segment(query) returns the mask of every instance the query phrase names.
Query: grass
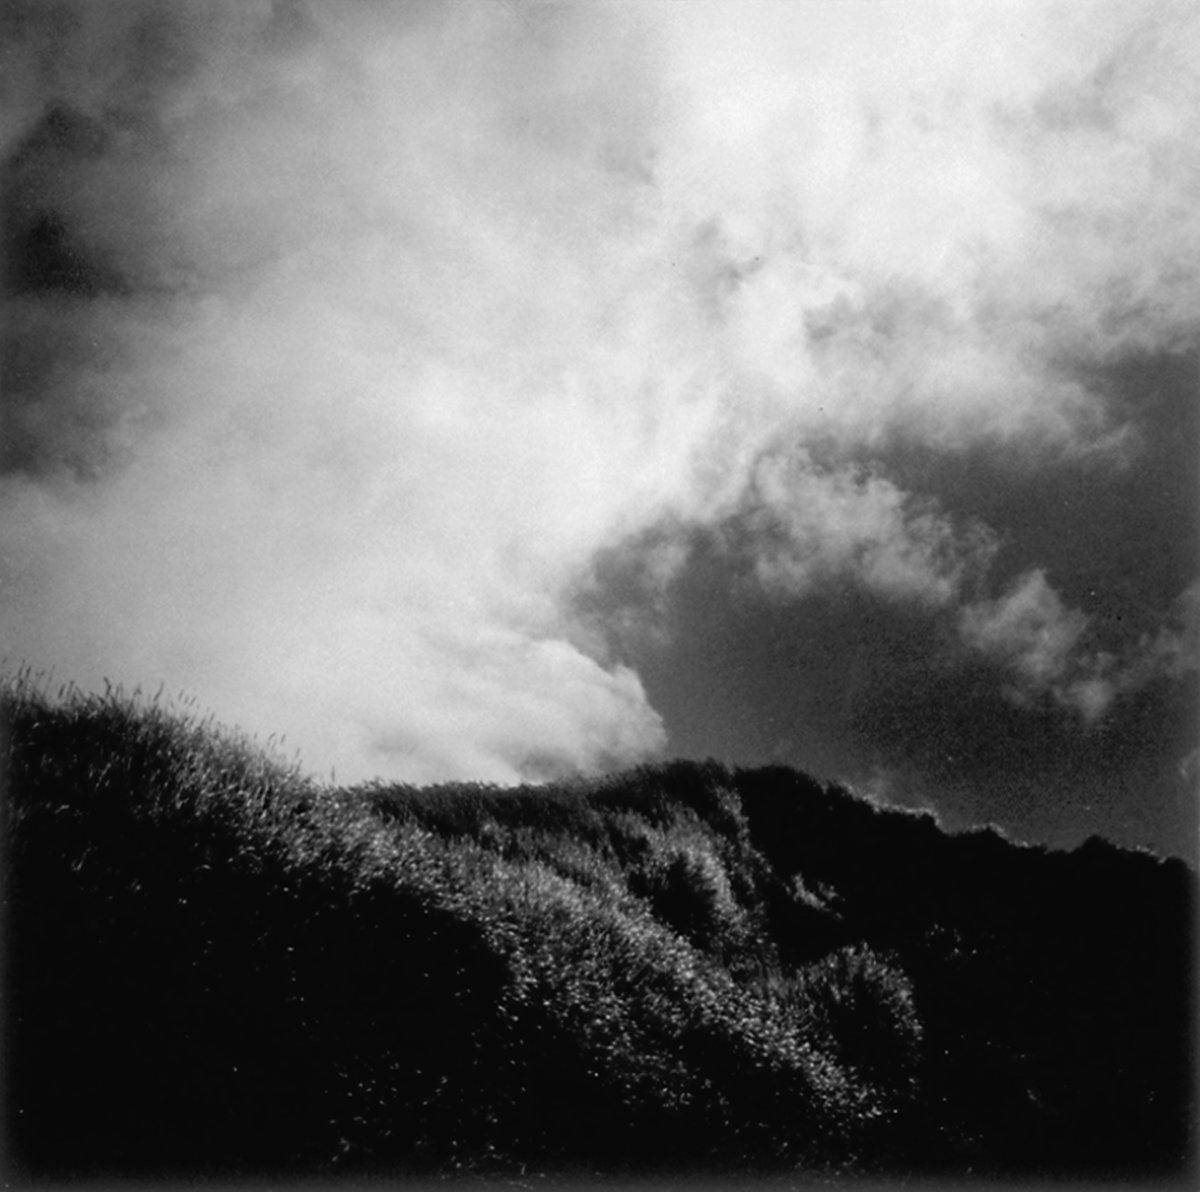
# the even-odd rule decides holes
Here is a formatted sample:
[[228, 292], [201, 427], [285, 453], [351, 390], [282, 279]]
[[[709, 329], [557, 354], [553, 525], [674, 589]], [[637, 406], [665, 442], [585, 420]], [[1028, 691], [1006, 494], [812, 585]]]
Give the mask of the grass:
[[[715, 763], [679, 763], [545, 788], [329, 786], [186, 705], [120, 692], [47, 691], [26, 673], [4, 687], [7, 1133], [17, 1172], [46, 1178], [258, 1174], [666, 1173], [945, 1174], [967, 1169], [1088, 1174], [1081, 1132], [1133, 1113], [1100, 1151], [1118, 1169], [1171, 1171], [1188, 1160], [1186, 1067], [1178, 1059], [1189, 993], [1174, 952], [1189, 922], [1194, 874], [1113, 851], [1063, 871], [1056, 856], [941, 834], [929, 819], [888, 813], [789, 771], [732, 771]], [[1130, 955], [1145, 977], [1088, 990], [1085, 979], [1117, 962], [1081, 891], [1117, 883], [1134, 915], [1158, 914], [1157, 934]], [[1140, 1053], [1123, 1050], [1132, 1093], [1090, 1087], [1105, 1072], [1060, 1043], [1059, 1022], [1069, 1025], [1071, 1046], [1112, 1049], [1121, 1014], [1146, 1015]], [[1052, 970], [1068, 936], [1073, 965], [1027, 1005], [1002, 1003], [1023, 981]], [[1075, 894], [1033, 937], [1028, 891]], [[1074, 1144], [1052, 1136], [1051, 1120], [1080, 1131]], [[1129, 931], [1108, 921], [1112, 944], [1125, 948]], [[997, 909], [996, 882], [1020, 893]]]

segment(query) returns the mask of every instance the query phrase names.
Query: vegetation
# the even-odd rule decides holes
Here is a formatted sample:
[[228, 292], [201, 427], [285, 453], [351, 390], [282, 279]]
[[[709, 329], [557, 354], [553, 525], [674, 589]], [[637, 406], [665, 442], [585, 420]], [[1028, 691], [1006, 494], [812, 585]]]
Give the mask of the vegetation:
[[1195, 877], [1185, 865], [1090, 842], [1072, 855], [1015, 847], [989, 832], [950, 838], [930, 818], [886, 810], [786, 769], [734, 771], [714, 763], [677, 763], [569, 785], [505, 790], [481, 786], [327, 788], [248, 740], [160, 700], [63, 690], [54, 699], [22, 675], [4, 693], [6, 1133], [14, 1173], [46, 1178], [378, 1174], [762, 1174], [1184, 1177], [1191, 1161], [1190, 966]]

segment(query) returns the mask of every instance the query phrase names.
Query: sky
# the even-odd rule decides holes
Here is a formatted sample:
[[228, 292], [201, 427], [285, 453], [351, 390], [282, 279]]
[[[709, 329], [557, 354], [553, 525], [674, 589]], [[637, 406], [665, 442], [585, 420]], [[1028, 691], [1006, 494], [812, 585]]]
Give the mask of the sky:
[[5, 0], [0, 7], [0, 125], [4, 252], [0, 373], [0, 662], [101, 691], [106, 680], [196, 702], [335, 780], [534, 782], [676, 756], [794, 765], [888, 803], [932, 809], [950, 829], [991, 822], [1013, 838], [1071, 847], [1089, 834], [1194, 858], [1197, 839], [1200, 481], [1200, 12], [1190, 0], [589, 2], [536, 0]]

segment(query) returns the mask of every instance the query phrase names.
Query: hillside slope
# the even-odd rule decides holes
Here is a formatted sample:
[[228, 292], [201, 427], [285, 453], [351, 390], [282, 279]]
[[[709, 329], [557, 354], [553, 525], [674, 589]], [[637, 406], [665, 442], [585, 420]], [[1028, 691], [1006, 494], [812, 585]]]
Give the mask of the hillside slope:
[[1191, 1163], [1191, 965], [1196, 876], [1184, 865], [1091, 842], [1071, 855], [1011, 846], [990, 831], [950, 838], [929, 818], [885, 810], [785, 769], [738, 771], [682, 762], [570, 785], [504, 790], [475, 786], [325, 788], [234, 734], [149, 701], [63, 692], [54, 700], [20, 680], [5, 692], [5, 1045], [7, 1150], [16, 1175], [166, 1178], [183, 1174], [796, 1172], [806, 1175], [1184, 1177]]

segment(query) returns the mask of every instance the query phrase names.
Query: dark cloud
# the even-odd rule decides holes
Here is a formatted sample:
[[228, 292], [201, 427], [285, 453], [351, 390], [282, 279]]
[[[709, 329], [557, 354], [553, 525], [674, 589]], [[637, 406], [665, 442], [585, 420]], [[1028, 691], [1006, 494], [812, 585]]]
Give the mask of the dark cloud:
[[[1200, 712], [1195, 673], [1176, 673], [1148, 648], [1146, 670], [1094, 721], [1063, 705], [1050, 686], [1029, 685], [1019, 700], [1011, 697], [1014, 674], [1004, 660], [965, 652], [952, 619], [917, 603], [899, 604], [845, 579], [786, 602], [760, 592], [749, 571], [711, 540], [698, 540], [664, 600], [655, 635], [643, 632], [635, 619], [609, 615], [609, 626], [636, 626], [620, 636], [621, 646], [638, 667], [652, 703], [664, 713], [673, 745], [691, 757], [715, 756], [741, 765], [783, 760], [830, 779], [839, 778], [882, 800], [934, 809], [949, 828], [992, 822], [1016, 839], [1048, 841], [1069, 848], [1096, 831], [1128, 845], [1194, 856], [1197, 824], [1195, 728]], [[1197, 654], [1194, 641], [1187, 649], [1193, 668]]]

